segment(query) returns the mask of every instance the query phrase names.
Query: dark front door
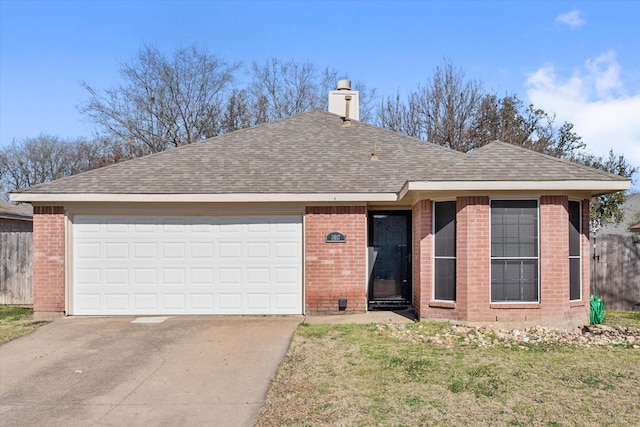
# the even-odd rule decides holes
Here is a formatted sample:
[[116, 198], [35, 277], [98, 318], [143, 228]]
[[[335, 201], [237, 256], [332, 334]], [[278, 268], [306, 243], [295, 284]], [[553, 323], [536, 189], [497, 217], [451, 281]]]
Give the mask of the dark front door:
[[411, 304], [411, 294], [412, 290], [411, 281], [411, 211], [369, 211], [369, 243], [369, 301], [371, 305], [406, 305]]

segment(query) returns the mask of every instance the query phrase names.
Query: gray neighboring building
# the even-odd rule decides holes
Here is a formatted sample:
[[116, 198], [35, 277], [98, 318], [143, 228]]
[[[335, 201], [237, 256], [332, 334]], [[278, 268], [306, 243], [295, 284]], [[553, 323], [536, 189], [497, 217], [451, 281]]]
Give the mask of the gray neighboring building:
[[17, 205], [4, 201], [0, 201], [0, 232], [31, 232], [33, 229], [33, 207], [29, 204], [25, 204]]

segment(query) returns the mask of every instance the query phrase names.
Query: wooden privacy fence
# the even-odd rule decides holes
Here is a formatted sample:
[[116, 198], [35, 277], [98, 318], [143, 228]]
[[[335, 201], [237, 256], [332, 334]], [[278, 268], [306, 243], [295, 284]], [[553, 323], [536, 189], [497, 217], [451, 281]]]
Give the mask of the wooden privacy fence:
[[596, 235], [595, 240], [592, 244], [591, 275], [591, 294], [602, 297], [606, 309], [629, 311], [640, 308], [637, 304], [640, 304], [640, 236], [606, 234], [604, 235]]
[[0, 235], [0, 304], [27, 305], [33, 304], [32, 268], [33, 232], [2, 232]]

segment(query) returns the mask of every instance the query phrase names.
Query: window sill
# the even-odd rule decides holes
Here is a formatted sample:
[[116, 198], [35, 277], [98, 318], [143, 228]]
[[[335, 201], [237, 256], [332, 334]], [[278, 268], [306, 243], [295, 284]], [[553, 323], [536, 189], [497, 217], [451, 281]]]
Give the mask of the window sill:
[[456, 307], [456, 303], [454, 302], [440, 301], [432, 301], [427, 305], [431, 308], [436, 308], [455, 309]]
[[581, 307], [586, 305], [586, 302], [584, 301], [570, 301], [570, 307]]
[[490, 306], [491, 309], [540, 309], [542, 306], [538, 303], [491, 303]]

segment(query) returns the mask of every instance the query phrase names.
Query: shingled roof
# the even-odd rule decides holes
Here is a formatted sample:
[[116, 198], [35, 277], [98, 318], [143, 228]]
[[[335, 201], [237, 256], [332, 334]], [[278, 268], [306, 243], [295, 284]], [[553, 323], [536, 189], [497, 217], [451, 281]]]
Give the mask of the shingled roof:
[[24, 221], [32, 221], [33, 213], [33, 209], [31, 205], [27, 204], [16, 205], [5, 201], [0, 199], [0, 219], [6, 219]]
[[456, 163], [441, 170], [432, 180], [446, 181], [568, 181], [593, 180], [597, 181], [626, 180], [625, 178], [596, 169], [533, 151], [504, 142], [496, 141], [472, 152]]
[[[624, 178], [534, 152], [505, 143], [493, 143], [469, 154], [465, 154], [357, 121], [346, 127], [340, 116], [319, 110], [306, 113], [227, 134], [189, 145], [80, 174], [15, 192], [13, 197], [17, 200], [31, 200], [39, 194], [118, 194], [338, 194], [398, 193], [407, 182], [480, 181], [484, 182], [507, 181], [575, 181], [628, 182]], [[371, 160], [374, 150], [378, 160]]]

